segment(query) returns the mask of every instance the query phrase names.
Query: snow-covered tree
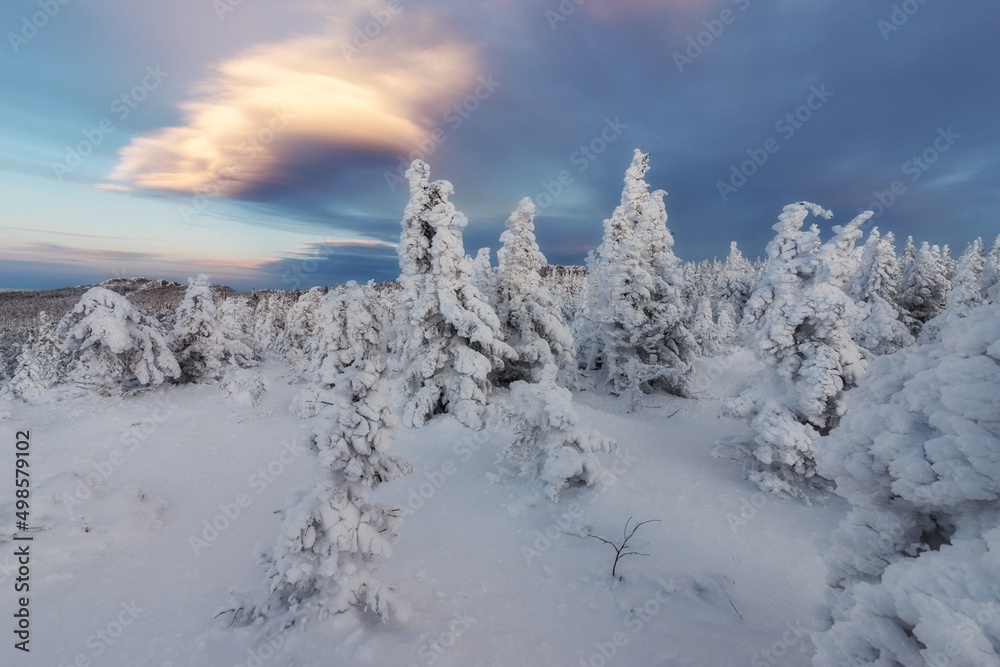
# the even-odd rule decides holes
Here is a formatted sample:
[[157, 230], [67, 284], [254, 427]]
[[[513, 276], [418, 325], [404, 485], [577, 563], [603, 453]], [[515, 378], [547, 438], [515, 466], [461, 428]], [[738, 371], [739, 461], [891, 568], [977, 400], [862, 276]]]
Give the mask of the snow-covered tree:
[[851, 323], [851, 335], [860, 346], [876, 355], [891, 353], [915, 342], [896, 303], [901, 271], [893, 244], [894, 238], [890, 232], [882, 238], [877, 228], [873, 228], [863, 249], [859, 268], [846, 289], [859, 307], [858, 317]]
[[802, 202], [786, 206], [774, 227], [777, 236], [767, 245], [768, 265], [749, 301], [743, 322], [757, 358], [766, 363], [765, 380], [736, 399], [730, 407], [735, 414], [751, 418], [751, 426], [756, 432], [753, 453], [758, 462], [750, 476], [762, 489], [798, 495], [798, 486], [808, 483], [815, 474], [816, 439], [834, 427], [844, 412], [843, 396], [867, 367], [863, 355], [848, 333], [847, 325], [857, 309], [842, 288], [855, 270], [853, 254], [855, 240], [861, 236], [859, 228], [872, 214], [868, 211], [841, 227], [834, 227], [835, 236], [824, 245], [814, 224], [807, 232], [801, 229], [809, 213], [829, 219], [833, 214], [812, 203]]
[[692, 360], [696, 357], [697, 344], [684, 325], [688, 310], [683, 299], [682, 267], [672, 251], [673, 239], [666, 225], [667, 216], [663, 201], [666, 193], [660, 190], [651, 193], [644, 177], [649, 167], [649, 155], [638, 148], [625, 175], [621, 203], [604, 223], [604, 237], [600, 246], [588, 259], [591, 333], [584, 342], [587, 367], [606, 369], [608, 382], [615, 394], [630, 394], [634, 408], [639, 404], [638, 395], [660, 389], [681, 395], [687, 392]]
[[471, 260], [465, 254], [461, 234], [468, 221], [448, 199], [454, 189], [449, 181], [429, 181], [430, 170], [426, 163], [416, 159], [407, 171], [411, 197], [404, 212], [399, 252], [402, 291], [399, 305], [407, 317], [401, 359], [402, 389], [407, 400], [403, 415], [404, 425], [419, 427], [436, 414], [449, 413], [468, 427], [481, 428], [490, 387], [489, 376], [518, 355], [502, 339], [500, 321], [484, 295], [473, 284]]
[[910, 319], [911, 332], [915, 337], [919, 332], [922, 325], [943, 311], [946, 305], [950, 285], [948, 264], [941, 249], [937, 245], [931, 246], [924, 241], [916, 251], [911, 249], [912, 241], [904, 254], [903, 276], [899, 299], [900, 305]]
[[1000, 283], [1000, 236], [999, 234], [991, 248], [985, 255], [980, 288], [985, 301], [993, 303], [1000, 302], [1000, 294], [995, 293]]
[[496, 311], [502, 325], [505, 339], [517, 353], [517, 360], [510, 362], [493, 375], [497, 384], [507, 385], [516, 380], [535, 382], [540, 380], [542, 369], [554, 363], [559, 367], [562, 384], [575, 385], [576, 369], [573, 337], [561, 318], [561, 310], [544, 285], [539, 272], [547, 263], [536, 242], [534, 234], [534, 222], [535, 206], [529, 197], [519, 201], [518, 208], [509, 217], [500, 239], [503, 245], [498, 252], [498, 265], [495, 276]]
[[720, 278], [716, 287], [715, 299], [718, 304], [727, 303], [731, 306], [737, 321], [742, 318], [743, 309], [752, 292], [757, 280], [757, 272], [752, 262], [746, 259], [737, 247], [737, 243], [733, 241], [730, 245], [730, 252], [722, 268]]
[[946, 299], [946, 309], [956, 316], [962, 316], [968, 313], [971, 309], [984, 304], [984, 300], [981, 285], [985, 264], [982, 239], [976, 238], [969, 246], [957, 262], [952, 282], [952, 288]]
[[1000, 544], [1000, 306], [990, 305], [971, 310], [965, 318], [947, 323], [938, 341], [913, 346], [876, 360], [861, 385], [848, 396], [849, 412], [819, 449], [819, 473], [836, 481], [837, 491], [854, 507], [833, 536], [833, 547], [828, 551], [831, 627], [815, 637], [815, 667], [951, 665], [1000, 665], [1000, 588], [997, 584]]
[[38, 314], [38, 324], [22, 346], [13, 375], [7, 384], [7, 388], [15, 395], [25, 398], [35, 398], [43, 391], [50, 388], [63, 381], [66, 377], [65, 358], [61, 350], [61, 343], [57, 334], [55, 324], [44, 310]]
[[205, 273], [189, 279], [189, 285], [177, 310], [174, 327], [168, 339], [168, 343], [181, 369], [181, 380], [187, 382], [217, 381], [222, 375], [225, 365], [248, 366], [253, 363], [253, 351], [240, 340], [239, 333], [228, 330], [218, 316], [211, 288], [210, 278]]
[[293, 373], [305, 377], [314, 369], [317, 344], [324, 339], [322, 334], [323, 320], [322, 311], [328, 290], [324, 287], [314, 287], [301, 295], [289, 309], [287, 314], [284, 341], [286, 352], [286, 362]]
[[704, 297], [699, 300], [690, 324], [691, 334], [697, 342], [700, 355], [707, 357], [715, 356], [722, 350], [722, 339], [720, 335], [720, 330], [715, 321], [711, 302], [708, 297]]
[[341, 613], [353, 607], [376, 614], [384, 622], [392, 619], [405, 620], [409, 610], [389, 585], [379, 579], [376, 572], [378, 560], [389, 556], [401, 522], [393, 509], [372, 502], [369, 490], [412, 471], [409, 463], [388, 453], [396, 432], [396, 421], [383, 388], [386, 381], [386, 366], [373, 288], [349, 282], [344, 291], [345, 317], [336, 342], [328, 342], [327, 350], [338, 349], [324, 359], [325, 372], [317, 387], [315, 416], [309, 442], [317, 453], [321, 477], [314, 489], [285, 512], [281, 532], [272, 550], [263, 557], [267, 569], [263, 589], [236, 596], [227, 610], [243, 623], [263, 616], [283, 627], [295, 625], [314, 613], [322, 616]]
[[289, 292], [269, 291], [254, 294], [252, 298], [254, 306], [252, 338], [254, 342], [253, 348], [258, 359], [264, 359], [277, 355], [285, 349], [285, 339], [286, 320], [288, 311], [301, 295], [297, 291]]
[[579, 425], [579, 417], [573, 405], [571, 392], [557, 383], [558, 369], [553, 363], [542, 368], [536, 382], [515, 381], [510, 386], [510, 419], [517, 438], [504, 450], [504, 457], [519, 466], [521, 475], [540, 478], [545, 484], [545, 493], [556, 503], [562, 490], [575, 485], [590, 486], [597, 480], [602, 469], [595, 452], [611, 452], [616, 446], [613, 440], [602, 437], [598, 432], [584, 430]]
[[82, 384], [92, 384], [101, 392], [119, 390], [135, 383], [142, 385], [159, 385], [168, 377], [175, 378], [180, 377], [180, 369], [155, 321], [141, 312], [123, 296], [102, 287], [94, 287], [87, 291], [73, 309], [61, 320], [58, 329], [64, 336], [61, 350], [76, 362], [73, 372], [75, 381]]

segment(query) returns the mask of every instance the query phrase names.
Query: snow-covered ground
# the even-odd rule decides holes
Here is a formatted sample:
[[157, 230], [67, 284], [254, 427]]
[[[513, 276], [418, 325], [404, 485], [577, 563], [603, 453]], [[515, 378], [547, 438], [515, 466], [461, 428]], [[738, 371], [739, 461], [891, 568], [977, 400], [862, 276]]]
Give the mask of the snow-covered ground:
[[[380, 624], [356, 612], [311, 622], [304, 630], [270, 638], [213, 617], [231, 589], [260, 585], [264, 571], [252, 554], [275, 541], [281, 508], [315, 483], [315, 455], [302, 447], [308, 424], [287, 409], [301, 385], [288, 385], [281, 365], [263, 367], [267, 392], [257, 406], [235, 403], [214, 385], [164, 387], [123, 399], [82, 398], [43, 405], [7, 404], [0, 425], [0, 468], [11, 473], [0, 484], [0, 603], [6, 623], [2, 665], [555, 665], [808, 665], [813, 650], [808, 634], [819, 618], [826, 584], [822, 552], [847, 508], [837, 496], [812, 505], [767, 497], [746, 480], [740, 463], [711, 455], [717, 441], [751, 437], [745, 422], [718, 417], [719, 394], [734, 394], [749, 364], [715, 360], [698, 401], [657, 395], [638, 414], [627, 414], [628, 402], [590, 391], [574, 394], [584, 424], [618, 440], [618, 453], [600, 455], [607, 469], [598, 488], [567, 490], [556, 505], [547, 500], [540, 481], [500, 476], [495, 461], [510, 434], [471, 431], [447, 415], [419, 430], [402, 429], [393, 450], [413, 463], [413, 474], [379, 487], [375, 500], [403, 509], [404, 523], [392, 555], [379, 569], [413, 608], [407, 625]], [[31, 515], [31, 654], [13, 649], [16, 562], [13, 534], [15, 432], [30, 429]], [[617, 541], [628, 519], [646, 521], [629, 544], [646, 555], [623, 558], [612, 580], [613, 548], [585, 533]]]

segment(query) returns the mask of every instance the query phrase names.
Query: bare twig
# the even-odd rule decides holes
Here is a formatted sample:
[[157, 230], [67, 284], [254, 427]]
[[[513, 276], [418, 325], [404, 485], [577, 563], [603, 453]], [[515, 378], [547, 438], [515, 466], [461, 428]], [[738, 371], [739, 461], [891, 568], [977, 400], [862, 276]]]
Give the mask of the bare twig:
[[617, 576], [616, 571], [619, 560], [625, 556], [634, 555], [648, 556], [649, 554], [627, 549], [628, 542], [634, 535], [639, 527], [648, 523], [661, 521], [657, 519], [644, 521], [637, 523], [629, 532], [629, 527], [632, 517], [629, 517], [623, 529], [623, 538], [621, 544], [619, 545], [612, 541], [596, 535], [588, 534], [587, 537], [591, 537], [611, 546], [616, 552], [616, 557], [613, 564], [612, 573], [613, 578]]

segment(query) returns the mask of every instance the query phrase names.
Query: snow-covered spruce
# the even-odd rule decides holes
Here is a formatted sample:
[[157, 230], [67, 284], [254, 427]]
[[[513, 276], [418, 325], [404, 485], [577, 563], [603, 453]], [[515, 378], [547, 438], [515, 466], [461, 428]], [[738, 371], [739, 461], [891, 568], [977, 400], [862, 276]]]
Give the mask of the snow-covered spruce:
[[757, 281], [757, 270], [753, 263], [746, 259], [739, 250], [736, 241], [731, 241], [730, 246], [730, 251], [722, 268], [721, 274], [715, 289], [715, 302], [720, 310], [727, 303], [732, 309], [732, 319], [736, 322], [741, 321], [744, 308], [750, 296]]
[[588, 257], [589, 280], [589, 319], [592, 325], [581, 346], [586, 368], [604, 368], [612, 393], [630, 395], [634, 409], [640, 405], [639, 395], [660, 389], [685, 396], [697, 344], [684, 325], [688, 312], [682, 297], [682, 273], [679, 262], [672, 252], [673, 239], [666, 225], [667, 217], [663, 200], [666, 193], [660, 190], [651, 193], [644, 177], [649, 167], [649, 155], [637, 148], [625, 176], [621, 203], [604, 223], [604, 237], [598, 249]]
[[238, 332], [229, 330], [219, 318], [212, 294], [210, 278], [205, 273], [189, 279], [189, 285], [177, 310], [175, 325], [168, 339], [168, 343], [181, 369], [181, 380], [185, 382], [200, 382], [219, 380], [226, 365], [245, 367], [253, 364], [253, 352], [240, 338]]
[[[298, 625], [308, 617], [343, 613], [353, 607], [376, 614], [383, 622], [406, 619], [409, 610], [397, 596], [393, 588], [376, 577], [377, 559], [388, 557], [400, 524], [398, 516], [388, 507], [370, 502], [370, 489], [411, 472], [409, 463], [387, 453], [396, 433], [396, 421], [382, 387], [387, 373], [371, 288], [349, 283], [346, 288], [347, 327], [342, 330], [348, 344], [340, 349], [341, 370], [321, 381], [315, 396], [317, 407], [309, 441], [318, 455], [320, 479], [314, 489], [285, 512], [280, 535], [271, 551], [263, 556], [267, 568], [263, 588], [235, 596], [226, 609], [239, 622], [250, 623], [259, 618], [279, 629]], [[335, 365], [331, 355], [327, 363]]]
[[857, 316], [851, 323], [851, 337], [863, 348], [876, 355], [891, 353], [912, 344], [914, 340], [897, 305], [898, 290], [901, 277], [901, 268], [893, 245], [894, 238], [891, 232], [882, 237], [876, 228], [872, 228], [862, 252], [859, 268], [847, 287], [847, 291], [859, 308]]
[[517, 438], [503, 451], [504, 457], [518, 466], [523, 476], [540, 478], [545, 484], [545, 493], [556, 503], [562, 490], [575, 485], [591, 486], [598, 478], [602, 468], [594, 452], [615, 450], [616, 445], [613, 440], [602, 437], [598, 432], [583, 430], [579, 425], [579, 417], [572, 403], [572, 393], [557, 383], [558, 369], [553, 363], [541, 369], [537, 382], [514, 381], [510, 386], [509, 419]]
[[937, 341], [908, 348], [876, 360], [864, 380], [848, 397], [849, 411], [838, 428], [825, 438], [818, 455], [819, 473], [836, 481], [837, 491], [854, 507], [835, 534], [828, 554], [831, 628], [815, 636], [817, 667], [841, 667], [853, 665], [1000, 665], [1000, 450], [1000, 306], [990, 305], [971, 310], [964, 319], [948, 322]]
[[55, 324], [45, 311], [40, 311], [37, 325], [21, 348], [13, 375], [4, 387], [5, 393], [9, 391], [15, 396], [27, 399], [37, 398], [42, 392], [64, 381], [66, 376], [65, 361]]
[[401, 272], [400, 308], [407, 318], [400, 363], [402, 391], [407, 400], [403, 414], [404, 425], [419, 427], [436, 414], [449, 413], [464, 425], [477, 429], [483, 426], [483, 414], [490, 390], [489, 375], [503, 367], [505, 361], [517, 359], [515, 351], [503, 341], [500, 321], [486, 298], [473, 282], [472, 262], [465, 254], [461, 235], [468, 221], [447, 198], [454, 192], [451, 183], [443, 180], [430, 182], [428, 164], [416, 159], [407, 171], [411, 198], [404, 211], [400, 244], [398, 248]]
[[801, 202], [786, 206], [774, 227], [777, 236], [768, 244], [768, 266], [747, 304], [743, 327], [757, 358], [766, 364], [764, 380], [730, 403], [733, 414], [750, 418], [755, 435], [753, 454], [758, 462], [749, 477], [763, 489], [798, 496], [798, 487], [815, 476], [816, 439], [834, 427], [844, 412], [843, 396], [867, 367], [862, 352], [847, 332], [847, 324], [855, 315], [855, 305], [841, 288], [855, 271], [852, 256], [860, 226], [872, 215], [870, 211], [860, 215], [843, 227], [834, 227], [835, 236], [823, 245], [816, 225], [805, 231], [801, 229], [809, 213], [829, 219], [833, 214], [812, 203]]
[[537, 244], [534, 234], [535, 207], [530, 198], [523, 198], [506, 222], [506, 230], [501, 235], [502, 246], [498, 253], [498, 265], [492, 287], [496, 296], [496, 311], [502, 326], [505, 339], [517, 353], [517, 359], [494, 372], [493, 380], [496, 384], [506, 386], [515, 381], [537, 382], [541, 377], [542, 370], [552, 364], [558, 365], [562, 385], [574, 386], [576, 379], [576, 367], [574, 343], [571, 333], [563, 321], [560, 308], [543, 283], [539, 272], [547, 263]]
[[103, 393], [120, 391], [134, 385], [160, 385], [167, 377], [176, 378], [182, 373], [155, 321], [142, 313], [123, 296], [102, 287], [94, 287], [87, 291], [73, 309], [60, 322], [58, 329], [63, 336], [62, 351], [72, 359], [71, 377], [79, 384], [92, 387]]
[[912, 335], [917, 336], [925, 323], [943, 311], [946, 307], [948, 294], [951, 289], [948, 261], [943, 251], [936, 245], [932, 246], [925, 242], [918, 249], [913, 246], [912, 238], [908, 238], [907, 246], [904, 250], [903, 274], [899, 297], [899, 305], [908, 317]]
[[288, 311], [286, 319], [285, 344], [286, 351], [285, 360], [293, 375], [307, 378], [316, 368], [317, 342], [324, 340], [323, 331], [324, 322], [322, 309], [327, 297], [328, 289], [324, 287], [313, 287], [298, 298]]

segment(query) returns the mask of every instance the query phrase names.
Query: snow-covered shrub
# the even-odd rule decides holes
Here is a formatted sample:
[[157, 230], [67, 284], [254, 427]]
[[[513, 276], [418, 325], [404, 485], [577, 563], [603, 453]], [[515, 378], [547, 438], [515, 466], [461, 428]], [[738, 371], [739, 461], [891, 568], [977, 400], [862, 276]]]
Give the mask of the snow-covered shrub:
[[860, 665], [913, 666], [924, 665], [973, 666], [1000, 665], [1000, 474], [1000, 306], [992, 305], [971, 310], [964, 319], [952, 321], [942, 331], [939, 341], [910, 347], [876, 360], [864, 380], [848, 397], [849, 411], [839, 427], [825, 439], [818, 455], [819, 473], [836, 481], [837, 491], [854, 507], [835, 534], [828, 556], [832, 626], [814, 638], [818, 651], [813, 663], [818, 667]]
[[835, 236], [822, 245], [816, 225], [803, 232], [802, 226], [809, 213], [829, 219], [833, 214], [812, 203], [801, 202], [786, 206], [774, 227], [777, 234], [768, 245], [768, 266], [747, 304], [743, 326], [757, 358], [767, 364], [763, 381], [733, 401], [730, 407], [736, 415], [748, 417], [756, 434], [753, 453], [758, 462], [749, 477], [763, 489], [797, 495], [797, 487], [815, 476], [816, 439], [834, 427], [844, 412], [843, 396], [867, 367], [861, 351], [847, 332], [847, 324], [855, 315], [855, 304], [841, 289], [855, 270], [852, 256], [860, 225], [873, 214], [865, 212], [843, 227], [834, 227]]
[[343, 363], [340, 370], [319, 383], [310, 442], [317, 454], [321, 478], [314, 489], [285, 512], [281, 532], [272, 550], [263, 556], [267, 571], [262, 588], [236, 597], [228, 610], [244, 623], [263, 616], [283, 628], [303, 621], [307, 616], [337, 614], [354, 607], [376, 614], [382, 621], [406, 619], [408, 611], [393, 589], [376, 576], [377, 560], [388, 556], [401, 522], [393, 509], [370, 502], [370, 489], [412, 471], [408, 462], [387, 453], [396, 433], [396, 421], [382, 387], [385, 382], [386, 365], [377, 329], [378, 319], [372, 291], [352, 283], [346, 287], [347, 326], [341, 331], [346, 338], [337, 360], [329, 355], [327, 364]]
[[855, 301], [859, 308], [857, 316], [851, 323], [851, 337], [863, 348], [876, 355], [891, 353], [915, 342], [896, 303], [901, 275], [901, 270], [893, 244], [894, 236], [890, 233], [882, 238], [877, 228], [873, 228], [863, 249], [859, 269], [847, 286], [847, 292]]
[[899, 303], [902, 309], [910, 318], [911, 333], [916, 337], [925, 323], [940, 313], [945, 309], [949, 292], [951, 288], [948, 261], [943, 252], [937, 245], [931, 246], [924, 241], [917, 250], [913, 247], [912, 239], [908, 239], [907, 247], [904, 251], [903, 278], [899, 296]]
[[143, 385], [159, 385], [167, 378], [178, 378], [181, 372], [177, 363], [155, 321], [143, 314], [123, 296], [102, 287], [94, 287], [85, 293], [75, 307], [61, 321], [58, 328], [64, 335], [61, 351], [76, 362], [72, 370], [73, 379], [81, 384], [94, 386], [101, 392], [116, 391], [136, 383]]
[[403, 415], [405, 425], [419, 427], [436, 414], [449, 413], [466, 426], [480, 429], [490, 388], [489, 375], [517, 356], [513, 349], [502, 340], [500, 321], [484, 295], [473, 284], [471, 261], [463, 251], [462, 232], [468, 221], [447, 198], [454, 192], [451, 183], [443, 180], [430, 182], [428, 164], [416, 159], [407, 171], [411, 198], [405, 209], [399, 247], [401, 296], [400, 307], [407, 317], [400, 363], [403, 393], [407, 400]]
[[28, 399], [37, 397], [40, 393], [63, 381], [66, 376], [65, 357], [61, 351], [61, 345], [55, 325], [44, 310], [39, 313], [37, 327], [32, 331], [27, 340], [22, 346], [14, 373], [5, 388], [17, 396]]
[[572, 485], [592, 485], [598, 478], [602, 468], [594, 452], [615, 450], [615, 441], [602, 437], [597, 431], [587, 431], [578, 426], [579, 416], [572, 404], [572, 393], [557, 383], [558, 369], [553, 363], [540, 370], [538, 382], [515, 381], [510, 386], [510, 419], [516, 438], [504, 451], [504, 457], [519, 466], [521, 475], [540, 478], [545, 484], [545, 492], [553, 502], [557, 502], [561, 491]]
[[187, 382], [200, 382], [217, 380], [221, 377], [225, 365], [248, 366], [253, 364], [253, 351], [240, 340], [238, 332], [228, 330], [224, 322], [219, 319], [213, 297], [209, 278], [205, 273], [189, 279], [189, 286], [177, 310], [174, 328], [167, 341], [181, 369], [181, 380]]
[[266, 386], [262, 373], [233, 367], [229, 367], [218, 387], [226, 393], [229, 399], [242, 404], [250, 406], [257, 405], [260, 399], [266, 391]]
[[540, 378], [542, 369], [554, 363], [559, 367], [563, 384], [574, 385], [576, 376], [576, 364], [573, 338], [561, 317], [561, 310], [544, 285], [539, 272], [547, 263], [537, 244], [534, 234], [534, 221], [535, 207], [530, 198], [523, 198], [506, 222], [507, 229], [501, 235], [502, 246], [498, 253], [498, 264], [492, 286], [496, 299], [496, 311], [502, 326], [505, 339], [517, 353], [517, 359], [509, 362], [493, 374], [497, 384], [507, 385], [516, 380], [534, 382]]
[[667, 217], [663, 200], [666, 193], [661, 190], [650, 193], [644, 176], [649, 167], [649, 155], [637, 148], [631, 164], [626, 172], [620, 204], [604, 223], [604, 237], [598, 249], [588, 257], [590, 306], [587, 319], [593, 324], [581, 345], [586, 367], [604, 369], [613, 393], [631, 395], [633, 408], [639, 406], [639, 394], [661, 389], [680, 395], [686, 394], [697, 346], [684, 324], [688, 309], [682, 298], [683, 273], [679, 262], [672, 252], [673, 238], [666, 225]]

